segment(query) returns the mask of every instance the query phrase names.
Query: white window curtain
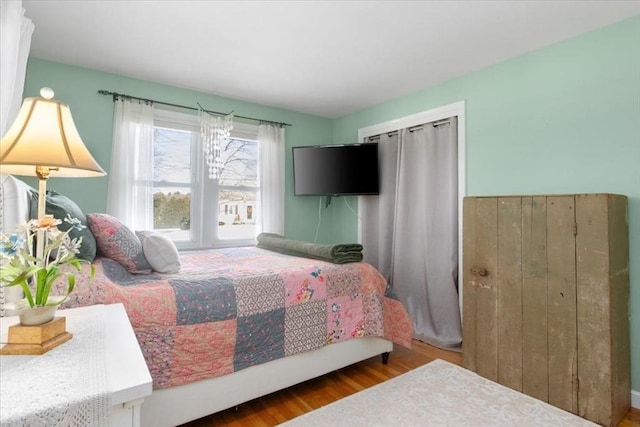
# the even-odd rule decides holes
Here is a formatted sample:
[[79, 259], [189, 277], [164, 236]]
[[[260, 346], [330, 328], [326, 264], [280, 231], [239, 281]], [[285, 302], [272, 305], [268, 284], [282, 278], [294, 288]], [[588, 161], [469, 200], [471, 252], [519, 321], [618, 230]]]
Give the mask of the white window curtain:
[[260, 208], [257, 216], [256, 233], [266, 232], [284, 234], [284, 204], [285, 182], [285, 132], [283, 127], [272, 124], [260, 124], [258, 128], [258, 144], [259, 160], [258, 164], [259, 184], [259, 194]]
[[25, 17], [25, 11], [22, 6], [22, 1], [15, 1], [0, 1], [0, 50], [1, 54], [0, 69], [0, 136], [4, 135], [14, 120], [21, 105], [27, 63], [34, 26], [31, 20]]
[[457, 287], [458, 274], [457, 175], [457, 118], [451, 118], [448, 123], [436, 126], [429, 124], [380, 136], [379, 146], [381, 175], [381, 187], [379, 197], [361, 197], [362, 241], [365, 249], [364, 259], [377, 267], [390, 283], [394, 292], [408, 311], [414, 323], [414, 337], [439, 347], [452, 348], [460, 346], [462, 339]]
[[[0, 136], [4, 135], [15, 119], [21, 105], [28, 57], [31, 43], [31, 37], [34, 30], [34, 26], [31, 20], [25, 17], [25, 12], [21, 1], [0, 1]], [[4, 311], [5, 302], [20, 300], [23, 295], [19, 286], [11, 287], [0, 286], [0, 317], [16, 314], [10, 310]], [[0, 232], [4, 232], [2, 220], [0, 222]], [[3, 206], [0, 206], [0, 217], [2, 214]]]
[[113, 141], [107, 200], [107, 213], [116, 217], [127, 226], [133, 230], [153, 230], [153, 151], [154, 109], [152, 105], [119, 99], [115, 101]]

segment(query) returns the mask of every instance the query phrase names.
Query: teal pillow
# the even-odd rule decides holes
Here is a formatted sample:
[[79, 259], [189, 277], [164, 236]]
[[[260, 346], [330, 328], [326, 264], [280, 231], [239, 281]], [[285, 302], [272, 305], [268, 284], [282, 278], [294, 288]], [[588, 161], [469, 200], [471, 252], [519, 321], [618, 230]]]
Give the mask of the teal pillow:
[[[96, 256], [96, 242], [95, 238], [87, 224], [86, 217], [77, 204], [67, 197], [49, 189], [46, 196], [46, 209], [45, 213], [52, 215], [57, 219], [62, 220], [69, 214], [73, 218], [77, 218], [84, 227], [82, 230], [73, 230], [68, 234], [72, 239], [82, 237], [82, 241], [77, 258], [92, 262]], [[38, 192], [33, 190], [30, 208], [30, 217], [33, 219], [37, 218], [38, 200]], [[71, 224], [63, 221], [58, 227], [59, 230], [66, 231], [71, 228]]]

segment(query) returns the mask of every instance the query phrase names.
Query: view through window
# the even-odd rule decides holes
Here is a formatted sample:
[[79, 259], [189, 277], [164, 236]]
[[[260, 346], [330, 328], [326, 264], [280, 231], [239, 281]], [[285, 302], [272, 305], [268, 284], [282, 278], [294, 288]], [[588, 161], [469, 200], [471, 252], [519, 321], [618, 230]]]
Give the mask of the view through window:
[[186, 241], [191, 240], [190, 233], [192, 181], [192, 162], [193, 132], [156, 126], [154, 130], [153, 198], [154, 214], [154, 230], [165, 232], [171, 239], [179, 241]]
[[199, 129], [195, 126], [173, 125], [164, 122], [154, 127], [154, 169], [153, 174], [154, 230], [165, 234], [183, 247], [200, 247], [230, 245], [255, 238], [255, 219], [259, 208], [257, 204], [258, 176], [258, 145], [255, 139], [232, 138], [221, 147], [222, 168], [219, 180], [212, 180], [207, 177], [200, 153]]
[[223, 163], [217, 190], [218, 200], [218, 239], [244, 239], [253, 237], [255, 231], [257, 191], [257, 141], [237, 139], [230, 139], [221, 149], [221, 156]]

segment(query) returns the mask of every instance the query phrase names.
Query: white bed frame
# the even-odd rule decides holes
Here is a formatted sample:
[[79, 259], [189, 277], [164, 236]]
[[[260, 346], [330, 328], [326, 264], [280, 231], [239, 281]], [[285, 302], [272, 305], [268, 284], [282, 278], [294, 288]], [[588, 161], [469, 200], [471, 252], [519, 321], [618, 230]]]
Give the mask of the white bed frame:
[[376, 337], [364, 337], [329, 345], [313, 351], [287, 357], [247, 368], [228, 375], [170, 388], [154, 390], [151, 396], [145, 399], [141, 411], [141, 423], [143, 427], [172, 427], [227, 409], [248, 401], [328, 373], [360, 361], [392, 351], [393, 347], [392, 342]]
[[[360, 361], [392, 351], [394, 345], [390, 341], [375, 337], [364, 337], [329, 345], [313, 351], [279, 359], [223, 376], [171, 388], [155, 390], [142, 404], [141, 415], [141, 425], [147, 427], [173, 427], [235, 406], [248, 401], [336, 370]], [[10, 234], [15, 226], [29, 219], [29, 199], [28, 186], [10, 175], [0, 173], [0, 231]], [[21, 292], [15, 295], [9, 293], [13, 288], [6, 289], [2, 288], [0, 292], [0, 316], [13, 314], [3, 310], [4, 302], [21, 298]]]

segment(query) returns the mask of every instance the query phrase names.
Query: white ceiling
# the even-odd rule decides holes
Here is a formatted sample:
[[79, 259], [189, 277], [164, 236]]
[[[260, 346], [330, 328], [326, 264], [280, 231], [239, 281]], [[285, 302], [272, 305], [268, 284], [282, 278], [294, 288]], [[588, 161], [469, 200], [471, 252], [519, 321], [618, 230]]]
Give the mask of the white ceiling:
[[335, 118], [417, 91], [576, 35], [640, 14], [640, 1], [281, 1], [93, 1], [23, 0], [26, 16], [36, 24], [31, 47], [31, 56], [300, 112]]

